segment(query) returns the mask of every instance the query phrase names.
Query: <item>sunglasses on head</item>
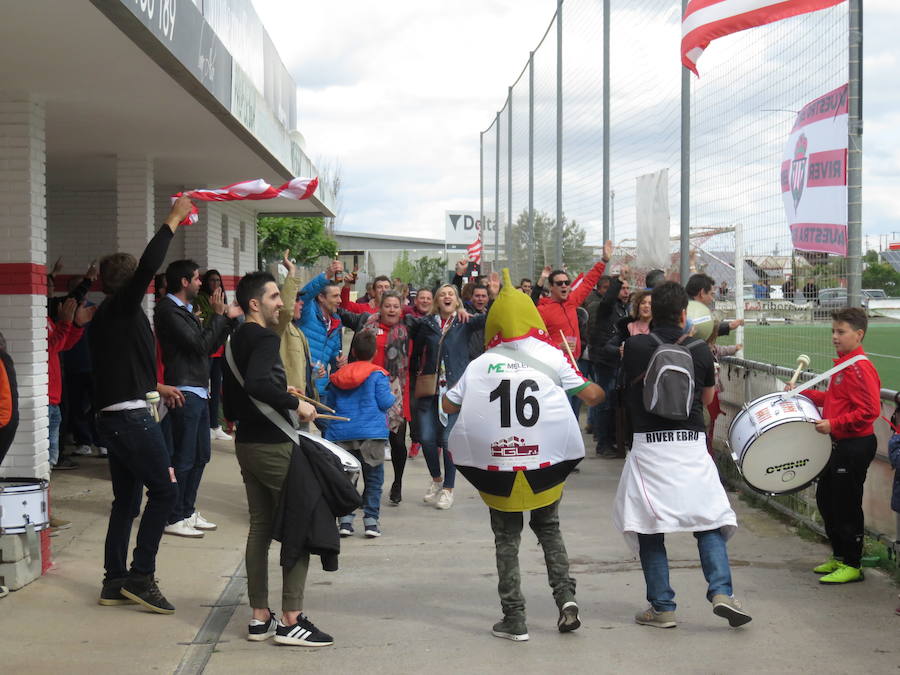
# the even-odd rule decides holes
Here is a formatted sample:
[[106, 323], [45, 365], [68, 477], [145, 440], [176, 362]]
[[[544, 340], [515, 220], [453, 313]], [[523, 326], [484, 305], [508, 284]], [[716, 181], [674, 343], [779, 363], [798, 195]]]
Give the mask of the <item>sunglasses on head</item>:
[[570, 280], [556, 280], [552, 283], [557, 286], [569, 286], [570, 284]]

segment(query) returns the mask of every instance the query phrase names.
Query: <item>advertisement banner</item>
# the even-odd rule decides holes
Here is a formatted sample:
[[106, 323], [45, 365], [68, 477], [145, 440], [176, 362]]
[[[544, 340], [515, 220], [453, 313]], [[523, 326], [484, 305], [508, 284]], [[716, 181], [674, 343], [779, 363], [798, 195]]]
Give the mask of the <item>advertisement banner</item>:
[[798, 114], [785, 148], [780, 174], [780, 179], [785, 211], [795, 250], [847, 255], [847, 153], [848, 131], [848, 85], [845, 85], [805, 105]]
[[[480, 221], [480, 213], [476, 211], [455, 210], [457, 211], [445, 211], [445, 240], [447, 245], [461, 245], [467, 247], [473, 243], [482, 231], [482, 225]], [[483, 243], [486, 248], [494, 246], [495, 240], [495, 231], [493, 219], [489, 218], [483, 239]], [[501, 230], [499, 245], [503, 246], [505, 240]]]

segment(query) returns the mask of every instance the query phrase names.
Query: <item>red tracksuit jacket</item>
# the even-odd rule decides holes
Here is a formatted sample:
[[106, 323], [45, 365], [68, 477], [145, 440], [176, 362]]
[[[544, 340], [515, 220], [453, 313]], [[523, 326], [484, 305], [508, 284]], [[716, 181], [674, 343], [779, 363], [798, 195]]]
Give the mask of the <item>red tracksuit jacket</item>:
[[[836, 439], [856, 438], [874, 434], [873, 424], [881, 412], [880, 392], [881, 386], [880, 379], [873, 364], [867, 360], [861, 360], [833, 376], [826, 392], [807, 390], [802, 393], [823, 409], [822, 418], [830, 421], [832, 437]], [[861, 346], [854, 351], [834, 359], [835, 366], [865, 352]]]

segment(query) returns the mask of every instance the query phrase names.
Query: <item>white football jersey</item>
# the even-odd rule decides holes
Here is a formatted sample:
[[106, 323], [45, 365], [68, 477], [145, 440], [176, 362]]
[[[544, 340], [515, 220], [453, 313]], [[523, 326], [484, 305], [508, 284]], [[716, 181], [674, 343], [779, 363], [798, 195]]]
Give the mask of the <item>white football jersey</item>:
[[471, 362], [458, 382], [446, 395], [451, 402], [461, 406], [461, 411], [449, 437], [449, 444], [455, 464], [496, 471], [521, 471], [548, 467], [560, 462], [584, 457], [583, 440], [568, 397], [587, 386], [587, 381], [571, 364], [562, 351], [538, 339], [530, 337], [502, 344], [507, 349], [525, 352], [558, 373], [562, 386], [558, 386], [548, 375], [528, 364], [489, 350]]

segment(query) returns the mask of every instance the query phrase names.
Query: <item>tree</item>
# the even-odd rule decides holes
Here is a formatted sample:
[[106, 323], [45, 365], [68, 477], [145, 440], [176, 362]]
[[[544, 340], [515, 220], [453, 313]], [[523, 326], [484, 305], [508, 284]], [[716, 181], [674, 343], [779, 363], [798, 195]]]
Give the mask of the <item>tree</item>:
[[[534, 211], [534, 269], [528, 270], [529, 249], [532, 244], [529, 234], [527, 211], [522, 211], [512, 229], [512, 277], [524, 276], [533, 278], [539, 275], [539, 271], [547, 264], [555, 265], [555, 249], [556, 221], [543, 211]], [[577, 272], [586, 271], [593, 262], [590, 251], [585, 247], [586, 231], [575, 221], [569, 221], [563, 216], [562, 253], [563, 262], [570, 271]], [[489, 247], [489, 241], [484, 244]]]
[[863, 257], [863, 262], [868, 264], [879, 263], [879, 255], [877, 251], [872, 250], [868, 250]]
[[900, 272], [897, 272], [889, 263], [876, 263], [868, 264], [862, 275], [862, 284], [864, 288], [877, 289], [883, 289], [888, 296], [895, 297], [900, 296]]
[[267, 264], [280, 259], [285, 249], [290, 250], [298, 265], [313, 265], [322, 255], [334, 259], [338, 250], [337, 242], [326, 234], [323, 217], [274, 217], [264, 216], [259, 218], [257, 225], [258, 239], [258, 252], [260, 269], [265, 269]]
[[414, 266], [414, 273], [411, 281], [416, 287], [420, 288], [424, 287], [431, 288], [440, 284], [446, 279], [447, 267], [447, 259], [442, 257], [429, 257], [425, 256], [415, 261]]
[[412, 282], [415, 271], [415, 264], [409, 260], [409, 252], [405, 249], [396, 260], [393, 268], [391, 274], [392, 279], [398, 278], [408, 284]]

